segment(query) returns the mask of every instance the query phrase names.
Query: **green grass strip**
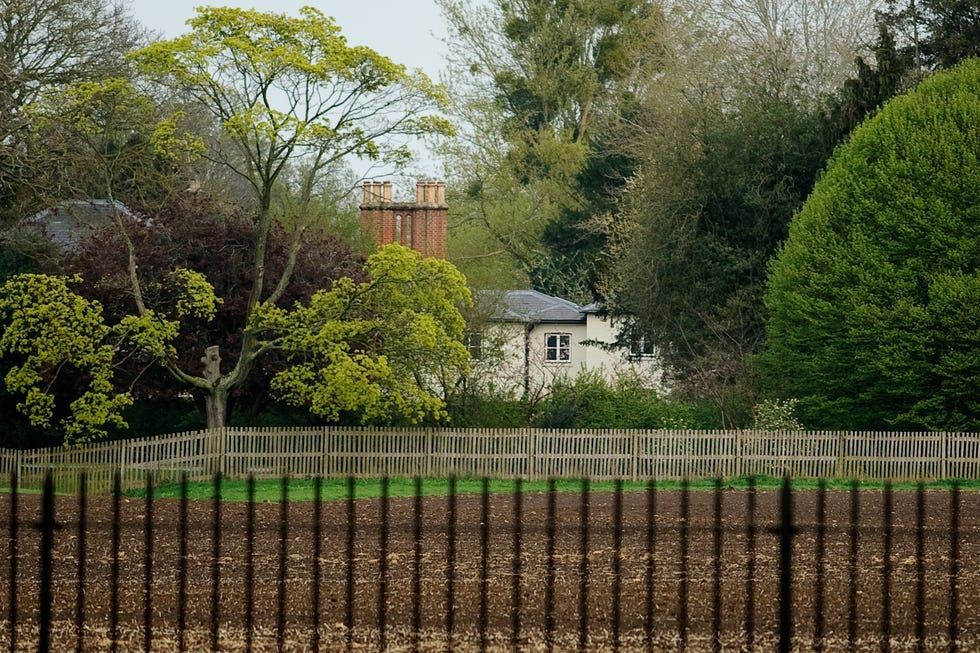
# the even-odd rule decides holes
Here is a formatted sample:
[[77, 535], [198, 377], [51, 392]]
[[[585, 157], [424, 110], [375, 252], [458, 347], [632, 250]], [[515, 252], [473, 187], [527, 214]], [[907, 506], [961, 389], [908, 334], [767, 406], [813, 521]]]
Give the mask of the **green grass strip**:
[[[293, 478], [288, 481], [287, 495], [290, 502], [313, 501], [313, 479]], [[281, 479], [260, 479], [255, 482], [256, 502], [278, 502], [281, 495]], [[222, 478], [221, 497], [225, 501], [242, 502], [247, 500], [245, 480]], [[326, 502], [347, 499], [347, 479], [323, 479], [322, 496]], [[355, 498], [362, 499], [381, 497], [381, 479], [355, 479]], [[413, 479], [393, 478], [389, 480], [389, 497], [414, 497], [414, 483]], [[188, 484], [188, 498], [194, 500], [209, 500], [213, 498], [214, 488], [212, 482], [194, 482]], [[444, 496], [448, 494], [448, 479], [423, 479], [423, 496]], [[479, 494], [482, 490], [482, 481], [478, 479], [457, 479], [457, 495]], [[154, 488], [153, 496], [159, 498], [179, 498], [180, 483], [167, 483]], [[512, 493], [516, 485], [511, 480], [494, 480], [489, 483], [490, 493]], [[756, 477], [756, 489], [761, 490], [773, 490], [781, 487], [782, 479], [774, 477]], [[556, 480], [556, 489], [560, 492], [580, 492], [582, 486], [580, 480]], [[542, 493], [548, 490], [547, 481], [525, 482], [522, 486], [524, 493]], [[792, 484], [795, 490], [817, 490], [819, 481], [808, 479], [795, 479]], [[722, 488], [743, 490], [749, 487], [749, 479], [745, 477], [724, 481]], [[714, 479], [702, 479], [689, 482], [689, 488], [698, 491], [714, 489]], [[852, 486], [852, 480], [826, 480], [827, 488], [833, 490], [849, 490]], [[614, 488], [613, 481], [590, 482], [590, 490], [594, 492], [611, 492]], [[625, 492], [645, 491], [648, 483], [624, 481], [623, 486]], [[954, 481], [937, 481], [925, 484], [927, 489], [949, 490]], [[682, 484], [677, 481], [662, 481], [657, 483], [658, 490], [679, 490]], [[881, 490], [885, 485], [880, 482], [858, 482], [860, 490]], [[980, 480], [960, 481], [960, 490], [980, 490]], [[896, 483], [891, 486], [897, 491], [915, 491], [917, 483]], [[145, 488], [126, 491], [125, 496], [145, 498]]]

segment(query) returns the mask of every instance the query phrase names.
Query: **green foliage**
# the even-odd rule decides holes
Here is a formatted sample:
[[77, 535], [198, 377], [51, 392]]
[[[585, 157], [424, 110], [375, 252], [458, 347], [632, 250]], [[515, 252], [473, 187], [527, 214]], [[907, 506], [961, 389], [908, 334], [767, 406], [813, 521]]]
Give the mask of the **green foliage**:
[[116, 198], [148, 208], [158, 206], [173, 190], [186, 184], [186, 166], [204, 152], [203, 140], [184, 130], [182, 112], [164, 116], [154, 97], [142, 92], [127, 80], [114, 78], [95, 82], [79, 82], [42, 93], [28, 109], [33, 125], [32, 147], [58, 153], [57, 159], [49, 160], [35, 172], [45, 183], [38, 199], [49, 204], [69, 197], [94, 198]]
[[[450, 251], [471, 279], [490, 289], [530, 283], [537, 288], [590, 302], [593, 265], [597, 258], [572, 254], [583, 241], [595, 247], [582, 225], [599, 206], [590, 206], [592, 199], [606, 199], [632, 169], [609, 172], [600, 135], [623, 116], [622, 107], [629, 102], [640, 71], [659, 54], [657, 46], [663, 21], [659, 8], [644, 1], [505, 1], [477, 4], [464, 0], [439, 0], [455, 38], [449, 43], [454, 71], [453, 113], [464, 126], [463, 137], [447, 144], [444, 153], [457, 185], [467, 190], [453, 202]], [[489, 265], [504, 274], [482, 275]]]
[[218, 304], [224, 303], [222, 299], [216, 296], [214, 288], [204, 275], [199, 272], [183, 268], [177, 268], [170, 273], [171, 281], [179, 290], [175, 310], [177, 318], [192, 317], [206, 321], [211, 321], [215, 316]]
[[829, 144], [841, 143], [851, 131], [866, 118], [874, 114], [887, 100], [908, 89], [915, 79], [914, 62], [910, 52], [899, 50], [893, 34], [884, 23], [879, 23], [879, 37], [873, 48], [874, 62], [867, 62], [863, 56], [856, 59], [856, 74], [849, 78], [827, 102], [824, 112], [824, 120]]
[[[309, 324], [290, 334], [280, 303], [287, 294], [309, 227], [317, 227], [317, 207], [328, 204], [317, 192], [323, 180], [336, 176], [339, 162], [351, 155], [401, 168], [410, 160], [407, 137], [452, 133], [451, 125], [436, 112], [448, 101], [443, 90], [419, 71], [411, 72], [368, 48], [349, 45], [332, 19], [313, 7], [301, 8], [298, 16], [225, 7], [200, 7], [190, 23], [190, 32], [178, 38], [154, 43], [131, 55], [139, 70], [168, 90], [175, 89], [222, 128], [222, 137], [208, 140], [205, 158], [222, 166], [250, 186], [250, 197], [237, 198], [242, 206], [255, 207], [252, 258], [245, 271], [247, 295], [240, 321], [224, 339], [237, 345], [231, 370], [222, 370], [218, 350], [212, 350], [211, 364], [203, 374], [172, 359], [167, 371], [205, 396], [209, 427], [224, 426], [228, 397], [247, 382], [262, 356], [282, 346], [296, 358], [306, 345], [305, 359], [276, 377], [275, 385], [291, 402], [309, 406], [318, 414], [336, 416], [341, 410], [367, 407], [366, 420], [395, 412], [414, 419], [441, 410], [423, 391], [413, 394], [400, 371], [401, 359], [367, 354], [369, 341], [378, 332], [369, 328], [370, 320], [344, 321], [345, 300], [353, 307], [363, 292], [353, 281], [339, 283], [332, 291], [319, 294], [293, 317]], [[290, 231], [285, 264], [274, 272], [270, 259], [276, 230], [279, 226]], [[436, 317], [420, 312], [418, 329], [408, 331], [420, 346]], [[277, 202], [291, 213], [286, 219], [279, 217]], [[168, 141], [169, 130], [157, 130], [158, 140]], [[286, 329], [270, 340], [268, 330]], [[382, 380], [390, 385], [382, 389], [376, 384]], [[283, 190], [287, 182], [298, 190]], [[133, 278], [138, 303], [138, 280]]]
[[37, 264], [31, 255], [24, 251], [24, 248], [18, 243], [12, 243], [6, 240], [0, 241], [0, 282], [18, 274], [25, 273], [37, 272]]
[[0, 69], [0, 207], [0, 217], [5, 220], [17, 220], [36, 211], [37, 196], [49, 193], [52, 188], [39, 170], [48, 168], [63, 156], [61, 150], [29, 147], [32, 127], [30, 112], [25, 109], [34, 103], [40, 95], [54, 89], [60, 90], [73, 83], [103, 80], [128, 74], [125, 54], [145, 40], [147, 33], [133, 18], [128, 7], [114, 0], [5, 0], [0, 6], [0, 58], [4, 63]]
[[558, 382], [554, 385], [551, 395], [539, 406], [540, 413], [534, 421], [535, 426], [544, 428], [593, 429], [613, 428], [626, 429], [690, 429], [707, 427], [694, 405], [669, 401], [653, 389], [644, 387], [635, 379], [624, 379], [616, 384], [611, 384], [599, 375], [581, 374], [573, 381]]
[[767, 261], [784, 237], [790, 220], [807, 195], [828, 150], [822, 138], [818, 115], [787, 100], [758, 97], [745, 99], [737, 110], [722, 111], [720, 107], [671, 107], [664, 120], [670, 120], [669, 141], [658, 138], [650, 145], [658, 151], [629, 186], [627, 201], [611, 228], [624, 244], [608, 253], [613, 259], [613, 273], [607, 277], [606, 300], [614, 310], [635, 320], [635, 329], [654, 342], [671, 375], [672, 387], [689, 397], [710, 400], [720, 409], [728, 426], [744, 426], [751, 418], [753, 380], [746, 359], [760, 347], [764, 331], [763, 295]]
[[110, 432], [110, 437], [129, 438], [172, 434], [200, 430], [206, 427], [203, 414], [196, 402], [186, 398], [185, 399], [135, 399], [132, 405], [126, 408], [123, 414], [128, 427], [124, 432]]
[[[301, 7], [298, 16], [225, 7], [200, 7], [189, 23], [192, 31], [178, 38], [153, 43], [133, 54], [133, 59], [142, 72], [168, 86], [188, 93], [197, 103], [219, 121], [242, 164], [227, 156], [219, 158], [252, 184], [263, 212], [269, 209], [275, 183], [290, 161], [304, 160], [311, 179], [347, 154], [391, 164], [404, 164], [411, 157], [403, 142], [394, 142], [389, 137], [452, 132], [447, 121], [427, 112], [445, 102], [444, 91], [419, 72], [413, 73], [366, 47], [349, 46], [334, 21], [313, 7]], [[211, 147], [220, 150], [222, 143], [212, 142]]]
[[771, 266], [766, 294], [768, 349], [760, 360], [773, 397], [798, 397], [802, 421], [815, 428], [862, 429], [919, 428], [975, 431], [980, 429], [980, 410], [975, 391], [980, 365], [978, 344], [980, 268], [980, 60], [970, 60], [950, 73], [939, 73], [925, 80], [915, 92], [893, 99], [875, 117], [854, 131], [849, 142], [839, 149], [790, 228], [789, 237]]
[[468, 353], [462, 342], [465, 324], [459, 308], [472, 302], [463, 276], [448, 262], [434, 258], [422, 258], [418, 253], [398, 245], [389, 245], [370, 257], [365, 267], [367, 280], [359, 284], [346, 277], [335, 281], [331, 289], [315, 293], [307, 305], [297, 305], [291, 312], [270, 306], [260, 317], [258, 331], [270, 345], [287, 351], [291, 366], [274, 377], [272, 387], [288, 404], [306, 406], [315, 414], [331, 422], [340, 419], [343, 413], [356, 413], [364, 423], [403, 421], [410, 423], [446, 419], [445, 403], [437, 392], [455, 382], [468, 368]]
[[446, 409], [449, 417], [449, 422], [453, 427], [464, 428], [519, 428], [529, 426], [533, 410], [528, 401], [512, 396], [502, 396], [491, 389], [484, 391], [475, 391], [457, 392], [448, 397]]
[[[72, 292], [66, 279], [43, 275], [25, 274], [11, 277], [0, 288], [0, 356], [12, 361], [5, 378], [6, 391], [23, 397], [16, 409], [28, 418], [31, 426], [40, 429], [59, 428], [66, 444], [78, 443], [107, 436], [107, 426], [125, 426], [120, 411], [132, 401], [128, 393], [115, 393], [112, 382], [114, 347], [110, 342], [111, 330], [103, 323], [101, 306]], [[57, 404], [54, 388], [59, 381], [75, 383], [76, 397], [66, 406]]]
[[904, 53], [921, 61], [914, 62], [917, 68], [921, 64], [931, 69], [950, 68], [971, 57], [980, 56], [980, 12], [974, 0], [889, 0], [887, 11], [883, 13], [884, 20], [901, 36]]

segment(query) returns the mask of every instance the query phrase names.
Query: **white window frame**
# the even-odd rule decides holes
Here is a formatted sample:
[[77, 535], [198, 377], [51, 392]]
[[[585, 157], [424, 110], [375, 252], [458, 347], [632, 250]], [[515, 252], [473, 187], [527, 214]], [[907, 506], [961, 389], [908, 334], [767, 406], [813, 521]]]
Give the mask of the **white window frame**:
[[630, 338], [629, 345], [628, 355], [630, 359], [651, 359], [656, 357], [656, 349], [652, 343], [644, 336], [641, 335], [636, 337]]
[[544, 334], [544, 354], [546, 363], [555, 364], [564, 364], [571, 363], [572, 358], [571, 343], [571, 334], [566, 332], [549, 332]]
[[483, 360], [484, 356], [484, 333], [477, 331], [471, 331], [464, 334], [464, 342], [471, 360]]

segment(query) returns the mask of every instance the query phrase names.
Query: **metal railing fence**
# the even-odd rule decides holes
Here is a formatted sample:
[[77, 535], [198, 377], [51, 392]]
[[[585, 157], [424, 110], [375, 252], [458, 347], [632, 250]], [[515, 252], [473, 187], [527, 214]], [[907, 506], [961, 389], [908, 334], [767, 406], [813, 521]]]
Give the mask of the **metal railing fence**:
[[221, 501], [222, 476], [214, 476], [214, 500], [188, 500], [186, 476], [178, 499], [153, 499], [153, 477], [146, 477], [146, 498], [123, 496], [117, 473], [112, 497], [88, 496], [84, 479], [77, 496], [56, 496], [54, 476], [47, 474], [42, 494], [0, 493], [6, 583], [0, 591], [0, 648], [7, 650], [179, 650], [362, 650], [793, 651], [968, 651], [980, 646], [980, 596], [961, 588], [977, 587], [980, 556], [980, 496], [959, 489], [903, 491], [831, 490], [794, 491], [787, 477], [778, 491], [732, 490], [717, 480], [712, 491], [662, 490], [653, 480], [640, 492], [625, 492], [619, 480], [610, 492], [599, 492], [585, 479], [572, 491], [559, 492], [552, 478], [545, 493], [526, 493], [519, 478], [512, 491], [493, 495], [486, 480], [477, 495], [461, 495], [452, 477], [446, 495], [425, 497], [424, 480], [415, 478], [413, 497], [393, 498], [385, 478], [378, 499], [357, 499], [354, 478], [348, 476], [346, 498], [323, 502], [321, 478], [315, 477], [312, 502], [289, 502], [289, 479], [282, 478], [278, 501], [257, 501], [253, 476], [244, 502]]

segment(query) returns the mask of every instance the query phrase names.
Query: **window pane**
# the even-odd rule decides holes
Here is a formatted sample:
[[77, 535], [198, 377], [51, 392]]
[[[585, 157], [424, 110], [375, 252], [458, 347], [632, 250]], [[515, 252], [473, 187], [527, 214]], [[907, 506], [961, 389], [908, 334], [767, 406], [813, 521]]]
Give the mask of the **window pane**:
[[545, 361], [550, 362], [569, 362], [571, 359], [571, 351], [570, 347], [571, 343], [571, 335], [564, 333], [549, 333], [545, 335]]
[[471, 359], [478, 360], [483, 359], [483, 338], [482, 333], [474, 332], [470, 332], [465, 335], [464, 343], [467, 348]]

